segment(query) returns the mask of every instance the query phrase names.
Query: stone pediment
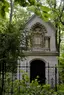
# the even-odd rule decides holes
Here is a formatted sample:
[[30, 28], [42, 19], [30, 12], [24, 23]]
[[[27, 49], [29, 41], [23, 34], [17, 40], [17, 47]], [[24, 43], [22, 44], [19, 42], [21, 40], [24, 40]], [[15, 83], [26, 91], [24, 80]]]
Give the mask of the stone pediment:
[[[26, 22], [26, 24], [25, 24], [25, 29], [27, 29], [28, 30], [31, 29], [32, 26], [34, 26], [37, 23], [39, 25], [39, 22], [41, 24], [41, 27], [42, 27], [42, 25], [46, 27], [46, 25], [49, 25], [50, 28], [52, 28], [53, 30], [56, 31], [55, 27], [54, 26], [50, 21], [46, 22], [38, 16], [34, 14], [34, 15], [33, 15], [29, 18], [29, 20]], [[28, 28], [30, 28], [28, 29]]]

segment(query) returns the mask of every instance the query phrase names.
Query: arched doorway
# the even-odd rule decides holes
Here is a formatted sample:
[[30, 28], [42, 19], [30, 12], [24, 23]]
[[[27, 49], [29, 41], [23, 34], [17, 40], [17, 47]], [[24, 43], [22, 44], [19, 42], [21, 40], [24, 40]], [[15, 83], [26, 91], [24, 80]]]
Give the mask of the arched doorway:
[[33, 60], [30, 64], [30, 82], [36, 78], [38, 75], [39, 79], [38, 77], [38, 82], [41, 84], [45, 84], [45, 63], [41, 60]]

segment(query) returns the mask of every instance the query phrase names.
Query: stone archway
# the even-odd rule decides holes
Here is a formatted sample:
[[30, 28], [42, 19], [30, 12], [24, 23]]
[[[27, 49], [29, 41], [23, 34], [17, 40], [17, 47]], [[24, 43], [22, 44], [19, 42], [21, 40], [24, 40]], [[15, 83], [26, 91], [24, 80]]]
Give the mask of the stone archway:
[[30, 64], [30, 82], [36, 78], [38, 75], [39, 79], [38, 77], [38, 82], [41, 84], [45, 84], [45, 63], [41, 60], [33, 60]]

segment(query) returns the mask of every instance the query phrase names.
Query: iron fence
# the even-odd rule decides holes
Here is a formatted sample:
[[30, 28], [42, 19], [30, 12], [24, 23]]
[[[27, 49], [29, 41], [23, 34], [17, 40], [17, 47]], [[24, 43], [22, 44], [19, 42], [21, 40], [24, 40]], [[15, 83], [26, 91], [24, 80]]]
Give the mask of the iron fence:
[[[20, 88], [21, 88], [21, 85], [20, 84], [21, 84], [21, 76], [22, 76], [22, 73], [21, 72], [22, 69], [25, 69], [26, 72], [28, 72], [28, 70], [31, 67], [27, 65], [27, 63], [26, 63], [26, 66], [21, 66], [20, 63], [17, 65], [17, 68], [15, 68], [15, 71], [14, 68], [11, 68], [9, 65], [7, 65], [4, 63], [4, 64], [0, 64], [0, 95], [16, 95], [14, 94], [15, 93], [15, 90], [18, 90], [19, 93], [20, 93]], [[55, 90], [57, 90], [57, 84], [58, 82], [57, 82], [57, 68], [56, 65], [55, 66], [49, 66], [49, 63], [47, 67], [44, 67], [47, 68], [48, 71], [47, 71], [48, 72], [48, 80], [45, 79], [45, 81], [48, 81], [48, 85], [50, 80], [50, 69], [52, 69], [53, 68], [54, 69], [54, 79], [53, 78], [51, 78], [51, 86], [53, 89], [54, 85], [55, 85]], [[15, 67], [12, 65], [12, 67]], [[10, 68], [8, 69], [8, 68]], [[7, 69], [8, 69], [8, 70]], [[9, 70], [10, 69], [10, 70]], [[55, 83], [55, 84], [54, 84]], [[19, 86], [18, 85], [19, 85]]]

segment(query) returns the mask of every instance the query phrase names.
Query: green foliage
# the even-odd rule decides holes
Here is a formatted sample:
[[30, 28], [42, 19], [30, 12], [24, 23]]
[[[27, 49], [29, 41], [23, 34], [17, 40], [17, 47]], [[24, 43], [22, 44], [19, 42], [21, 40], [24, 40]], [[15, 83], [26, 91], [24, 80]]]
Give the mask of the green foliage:
[[59, 71], [60, 77], [59, 75], [61, 83], [64, 83], [64, 54], [63, 52], [59, 58], [59, 67], [58, 65], [59, 69]]
[[[17, 80], [17, 79], [13, 81], [13, 85], [12, 86], [12, 81], [8, 80], [11, 79], [10, 77], [6, 78], [5, 91], [8, 91], [6, 92], [11, 91], [11, 87], [13, 91], [13, 93], [15, 95], [57, 95], [55, 91], [52, 89], [51, 89], [50, 85], [46, 84], [47, 85], [40, 85], [37, 80], [38, 79], [33, 80], [30, 84], [29, 79], [29, 78], [27, 73], [23, 73], [22, 76], [22, 80]], [[6, 95], [7, 95], [7, 94], [6, 93]]]
[[[10, 18], [12, 19], [12, 15], [14, 13], [14, 5], [16, 5], [17, 6], [18, 4], [20, 4], [20, 6], [22, 6], [22, 7], [29, 7], [29, 10], [40, 16], [40, 17], [42, 17], [45, 21], [48, 21], [49, 18], [50, 18], [49, 11], [50, 11], [50, 8], [47, 7], [46, 6], [44, 6], [41, 4], [41, 1], [37, 1], [37, 0], [28, 0], [26, 1], [26, 0], [16, 0], [14, 1], [14, 5], [12, 4], [12, 6], [9, 6], [9, 2], [8, 2], [4, 0], [3, 2], [3, 4], [1, 3], [2, 6], [1, 7], [0, 9], [1, 9], [1, 14], [2, 14], [2, 16], [5, 16], [5, 13], [8, 12], [9, 7], [12, 10], [10, 11], [10, 15], [11, 17]], [[12, 1], [10, 1], [10, 3], [13, 2], [13, 0]], [[6, 2], [4, 3], [4, 1]], [[3, 4], [5, 4], [3, 5]], [[37, 11], [36, 11], [37, 10]]]
[[16, 25], [17, 28], [21, 28], [19, 27], [23, 28], [20, 26], [24, 26], [27, 21], [29, 18], [30, 16], [31, 18], [31, 14], [26, 10], [21, 7], [18, 8], [18, 6], [15, 6], [14, 9], [15, 11], [13, 13], [13, 18], [12, 22]]
[[20, 47], [21, 35], [17, 28], [16, 28], [14, 24], [9, 24], [11, 25], [8, 24], [5, 31], [2, 33], [0, 33], [0, 65], [4, 63], [3, 62], [7, 64], [7, 65], [10, 67], [6, 69], [10, 71], [11, 71], [13, 67], [11, 66], [14, 65], [14, 69], [15, 68], [17, 64], [16, 64], [19, 56], [20, 57], [22, 58], [23, 55], [22, 50]]
[[4, 0], [1, 0], [0, 3], [0, 17], [5, 17], [6, 12], [9, 12], [9, 5], [8, 1]]
[[34, 5], [30, 6], [26, 9], [28, 9], [28, 11], [32, 11], [33, 12], [37, 15], [39, 16], [46, 21], [48, 21], [51, 16], [50, 17], [50, 13], [51, 9], [47, 6], [46, 5], [42, 6], [44, 5], [39, 1], [40, 2], [36, 2], [35, 5], [34, 7]]
[[64, 84], [60, 84], [59, 86], [58, 84], [58, 89], [57, 94], [60, 95], [64, 95]]
[[61, 84], [57, 86], [57, 91], [54, 90], [54, 88], [53, 90], [49, 84], [41, 85], [39, 84], [37, 79], [33, 80], [30, 84], [30, 80], [27, 73], [23, 71], [22, 70], [22, 75], [19, 81], [19, 79], [15, 79], [14, 81], [14, 75], [13, 78], [13, 82], [12, 79], [12, 73], [6, 73], [5, 85], [4, 86], [5, 92], [8, 92], [4, 94], [6, 95], [10, 95], [8, 94], [12, 92], [10, 91], [12, 91], [14, 95], [64, 95], [64, 84]]
[[37, 0], [28, 0], [30, 4], [31, 5], [35, 5], [36, 1]]
[[28, 1], [24, 0], [15, 0], [15, 2], [20, 4], [20, 5], [24, 7], [32, 5], [35, 5], [36, 0], [26, 0]]
[[[0, 67], [2, 63], [3, 65], [3, 63], [7, 64], [7, 71], [11, 71], [12, 70], [16, 71], [17, 67], [16, 68], [17, 64], [17, 61], [20, 56], [21, 58], [25, 56], [24, 55], [22, 51], [24, 49], [21, 47], [24, 43], [24, 38], [23, 31], [24, 25], [26, 21], [29, 17], [29, 13], [28, 13], [24, 10], [22, 8], [20, 9], [16, 7], [13, 19], [13, 23], [9, 24], [9, 22], [3, 19], [0, 20]], [[14, 65], [12, 68], [13, 63]], [[26, 43], [25, 46], [26, 48]]]
[[6, 25], [7, 21], [4, 19], [0, 18], [0, 33], [3, 33], [6, 29]]
[[41, 6], [41, 9], [46, 13], [50, 11], [51, 9], [46, 6]]

